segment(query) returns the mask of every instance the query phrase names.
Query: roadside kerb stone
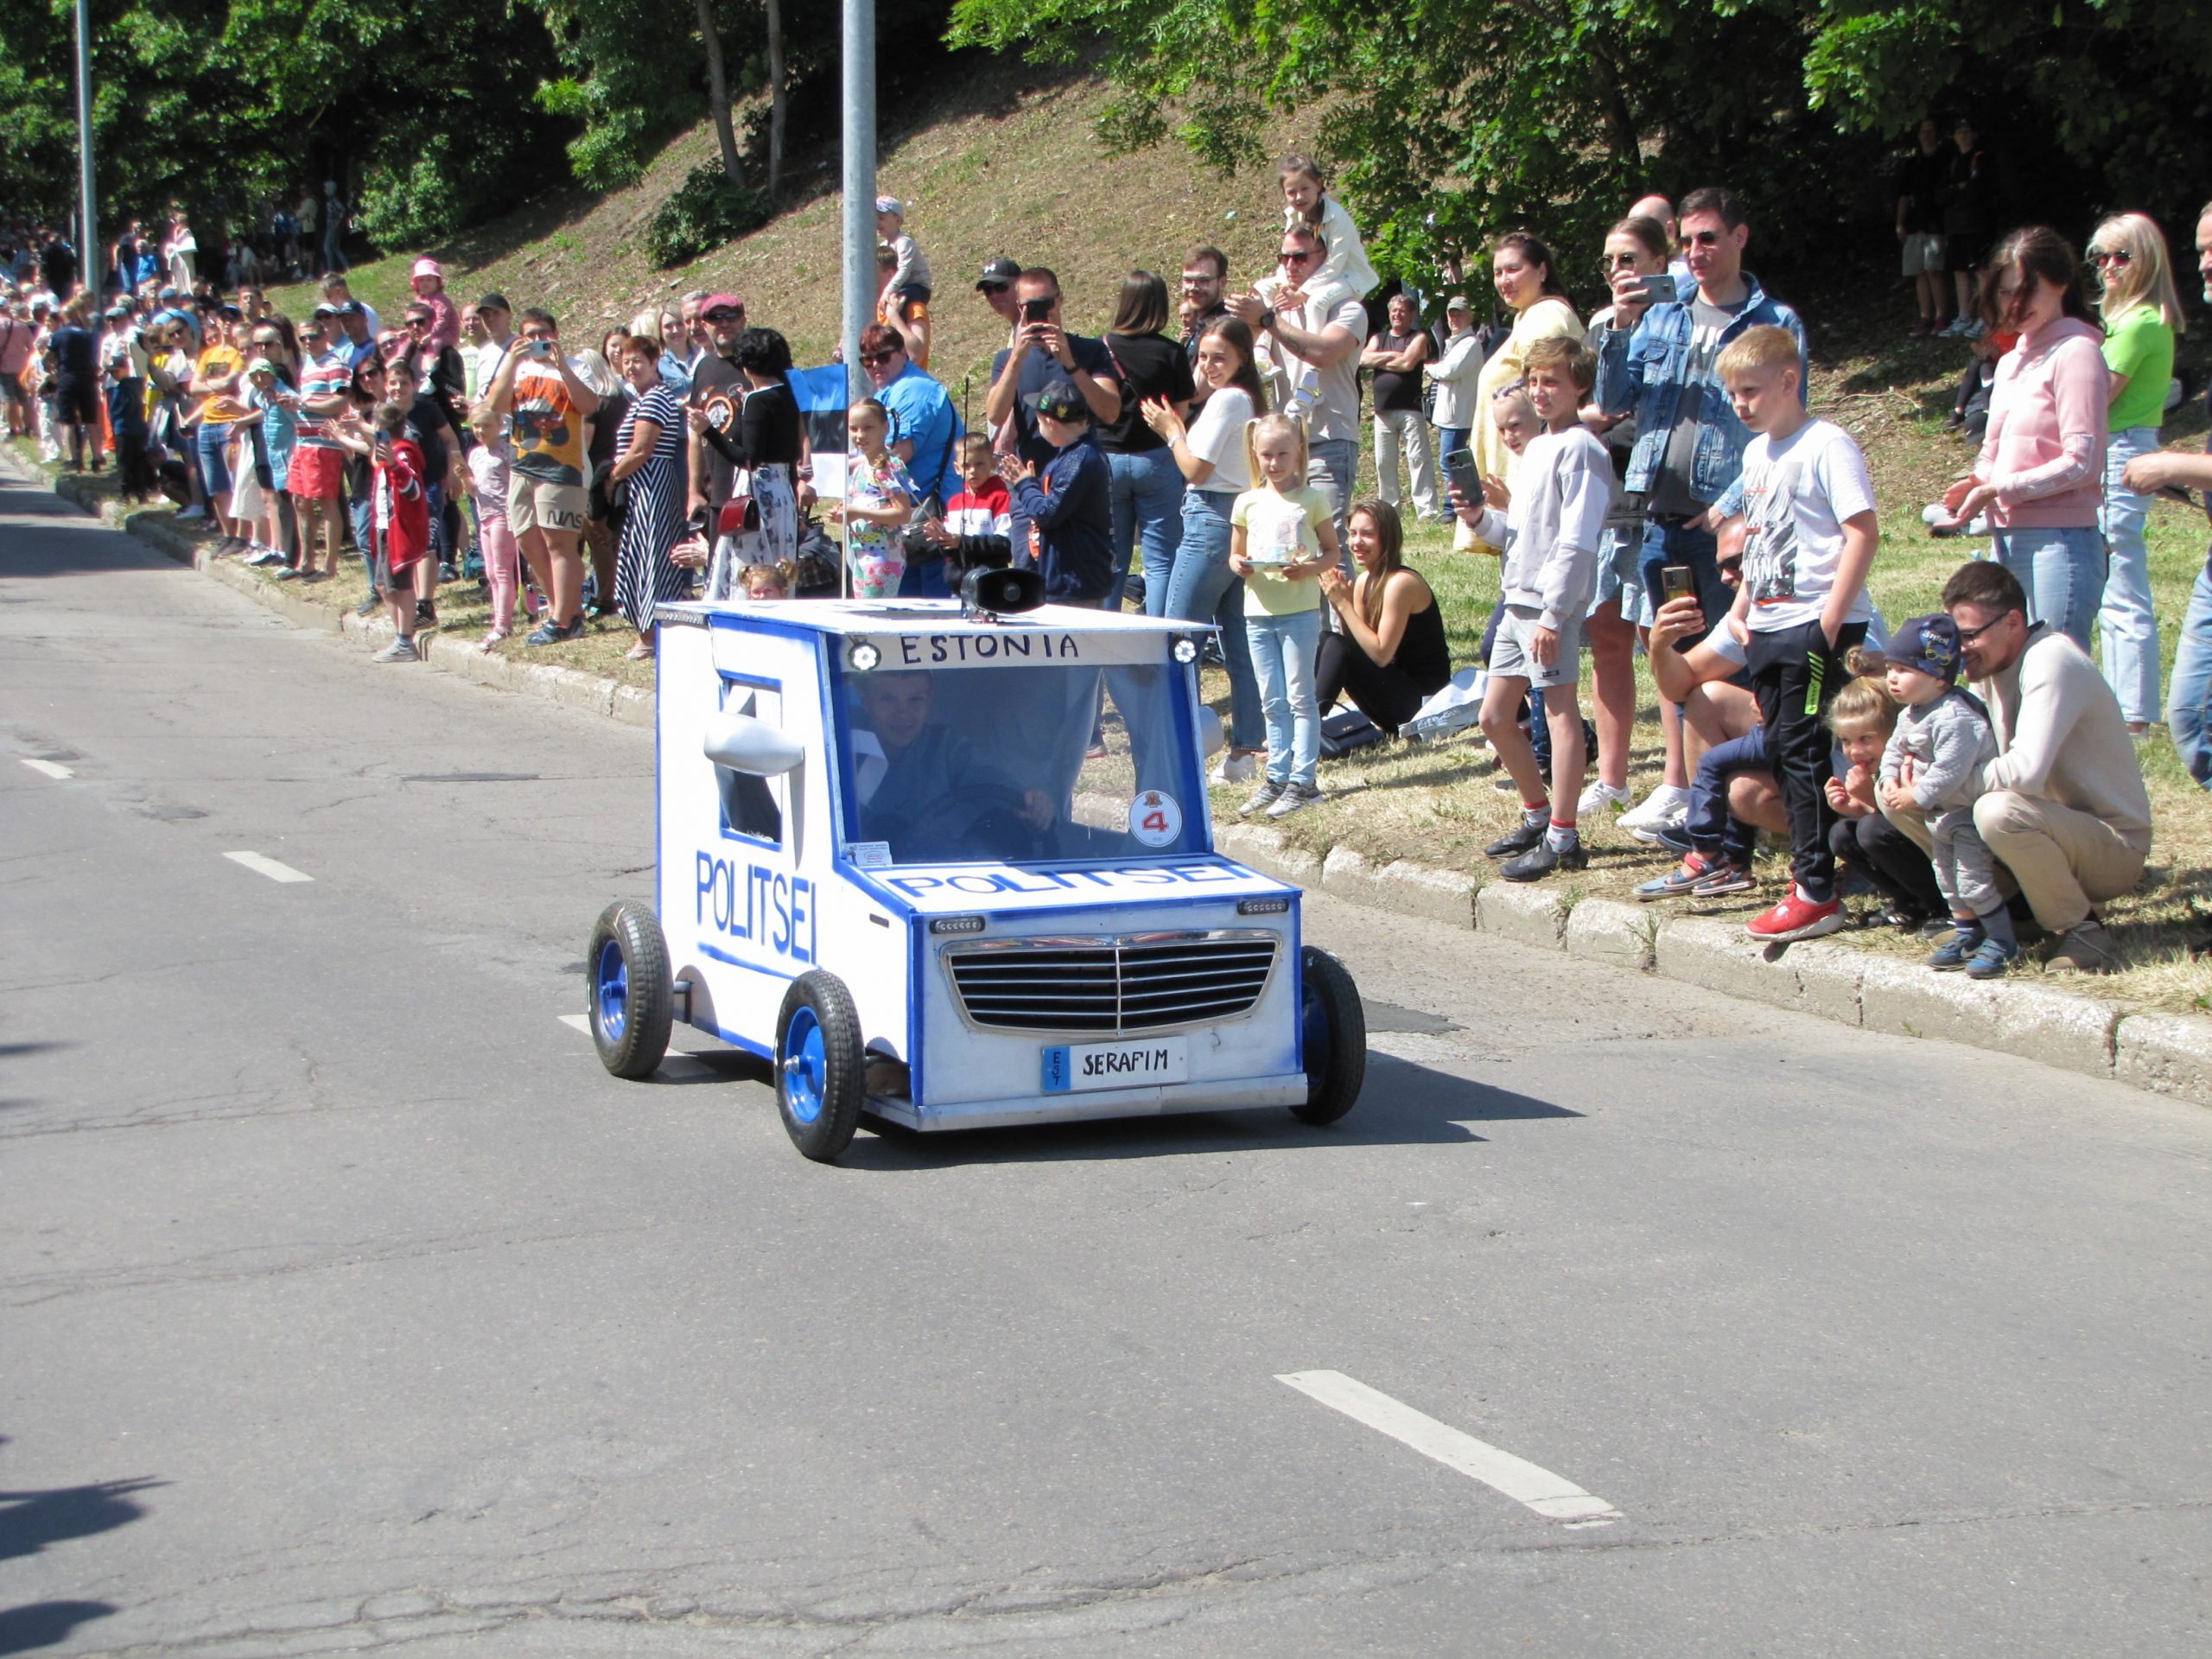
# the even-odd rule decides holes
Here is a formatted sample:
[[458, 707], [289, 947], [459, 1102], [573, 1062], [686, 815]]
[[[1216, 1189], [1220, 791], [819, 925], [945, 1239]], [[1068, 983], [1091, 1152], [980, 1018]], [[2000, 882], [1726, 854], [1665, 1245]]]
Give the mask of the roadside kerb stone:
[[1569, 954], [1649, 971], [1655, 964], [1656, 918], [1641, 906], [1602, 899], [1583, 899], [1569, 910], [1564, 934], [1564, 945]]
[[[2126, 1011], [2119, 1004], [2036, 984], [2007, 982], [1992, 987], [1998, 1023], [1998, 1039], [1991, 1046], [2029, 1059], [2092, 1076], [2110, 1078], [2115, 1075], [2113, 1039]], [[2212, 1085], [2199, 1090], [2196, 1096], [2212, 1104]], [[2212, 1071], [2207, 1071], [2205, 1083], [2212, 1084]]]
[[1339, 847], [1332, 849], [1321, 865], [1322, 890], [1352, 902], [1440, 922], [1469, 931], [1476, 925], [1475, 910], [1479, 885], [1472, 875], [1434, 869], [1402, 860], [1378, 868], [1352, 849]]
[[1760, 944], [1746, 936], [1738, 925], [1694, 916], [1668, 919], [1657, 929], [1656, 949], [1657, 969], [1662, 976], [1852, 1025], [1859, 1024], [1860, 955], [1813, 941], [1781, 947]]
[[2118, 1080], [2147, 1090], [2212, 1104], [2212, 1022], [2203, 1019], [2152, 1013], [2129, 1013], [2119, 1020], [2114, 1034], [2114, 1075]]
[[1475, 897], [1477, 930], [1527, 944], [1555, 950], [1561, 949], [1569, 907], [1558, 890], [1535, 885], [1516, 885], [1501, 880], [1484, 884]]
[[1317, 854], [1289, 845], [1281, 832], [1247, 824], [1233, 823], [1215, 828], [1216, 848], [1259, 873], [1306, 887], [1319, 889], [1322, 886], [1322, 861]]

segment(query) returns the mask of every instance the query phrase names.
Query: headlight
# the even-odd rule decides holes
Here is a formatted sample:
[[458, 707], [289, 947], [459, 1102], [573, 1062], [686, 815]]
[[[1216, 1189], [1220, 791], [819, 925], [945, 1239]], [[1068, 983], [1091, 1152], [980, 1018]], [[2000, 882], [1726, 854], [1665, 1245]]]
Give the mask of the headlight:
[[1238, 914], [1247, 916], [1285, 913], [1290, 909], [1290, 899], [1287, 897], [1247, 899], [1240, 901], [1237, 907]]
[[1196, 661], [1200, 652], [1197, 641], [1187, 636], [1178, 636], [1172, 645], [1172, 657], [1178, 664], [1187, 665]]
[[934, 918], [930, 924], [930, 931], [933, 934], [972, 934], [985, 931], [985, 918], [980, 915]]
[[881, 653], [879, 648], [865, 639], [851, 640], [847, 648], [846, 656], [847, 666], [852, 671], [864, 673], [872, 671], [878, 667], [881, 660]]

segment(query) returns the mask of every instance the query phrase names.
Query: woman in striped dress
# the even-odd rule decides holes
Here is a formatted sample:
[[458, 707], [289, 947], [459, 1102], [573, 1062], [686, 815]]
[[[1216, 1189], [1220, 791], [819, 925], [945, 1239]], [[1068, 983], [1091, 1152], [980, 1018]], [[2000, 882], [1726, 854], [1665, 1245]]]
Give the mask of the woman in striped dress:
[[608, 475], [612, 485], [628, 484], [628, 501], [617, 550], [616, 603], [640, 635], [627, 656], [642, 661], [655, 655], [655, 606], [685, 596], [690, 574], [675, 564], [670, 556], [682, 528], [683, 410], [675, 392], [662, 382], [658, 362], [662, 349], [657, 339], [633, 334], [621, 346], [622, 372], [635, 395], [615, 436], [617, 458]]

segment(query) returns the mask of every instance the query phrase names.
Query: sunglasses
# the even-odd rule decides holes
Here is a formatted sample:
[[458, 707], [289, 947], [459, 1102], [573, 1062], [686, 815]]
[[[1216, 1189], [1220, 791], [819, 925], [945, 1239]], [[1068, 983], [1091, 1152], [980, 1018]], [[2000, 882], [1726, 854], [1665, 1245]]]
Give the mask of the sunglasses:
[[1686, 235], [1681, 239], [1681, 245], [1686, 247], [1693, 245], [1705, 247], [1717, 246], [1722, 239], [1722, 233], [1716, 231], [1706, 230]]
[[2132, 262], [2132, 253], [2126, 249], [2107, 250], [2092, 247], [2087, 256], [2090, 263], [2101, 267], [2109, 264], [2124, 268]]
[[418, 327], [426, 328], [431, 325], [431, 319], [422, 316], [410, 316], [404, 319], [404, 326], [410, 329]]
[[875, 353], [861, 353], [859, 361], [865, 366], [878, 366], [887, 365], [899, 354], [895, 352], [883, 352]]
[[1602, 255], [1599, 263], [1601, 270], [1610, 271], [1619, 269], [1634, 269], [1638, 257], [1631, 253], [1612, 253]]
[[1314, 256], [1310, 251], [1303, 249], [1281, 250], [1279, 253], [1279, 263], [1294, 264], [1310, 263]]
[[712, 322], [744, 321], [745, 313], [741, 310], [734, 310], [725, 308], [719, 308], [713, 311], [702, 314], [702, 321]]
[[1009, 284], [1002, 282], [981, 282], [976, 284], [977, 290], [987, 295], [999, 295], [1008, 291]]

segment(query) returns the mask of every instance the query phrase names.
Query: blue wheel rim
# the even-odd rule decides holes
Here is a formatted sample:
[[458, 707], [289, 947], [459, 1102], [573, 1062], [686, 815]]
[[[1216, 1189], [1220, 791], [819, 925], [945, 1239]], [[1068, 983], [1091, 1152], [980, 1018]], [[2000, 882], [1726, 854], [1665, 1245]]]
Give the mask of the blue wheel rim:
[[1310, 1081], [1325, 1077], [1331, 1057], [1331, 1038], [1327, 1012], [1311, 980], [1306, 981], [1301, 991], [1301, 1018], [1304, 1069]]
[[805, 1124], [813, 1123], [822, 1112], [826, 1084], [826, 1058], [822, 1030], [813, 1009], [803, 1007], [795, 1012], [784, 1037], [781, 1070], [785, 1103], [795, 1121]]
[[626, 963], [618, 940], [610, 939], [602, 946], [594, 969], [594, 992], [600, 1029], [607, 1042], [620, 1043], [626, 1025], [628, 984]]

